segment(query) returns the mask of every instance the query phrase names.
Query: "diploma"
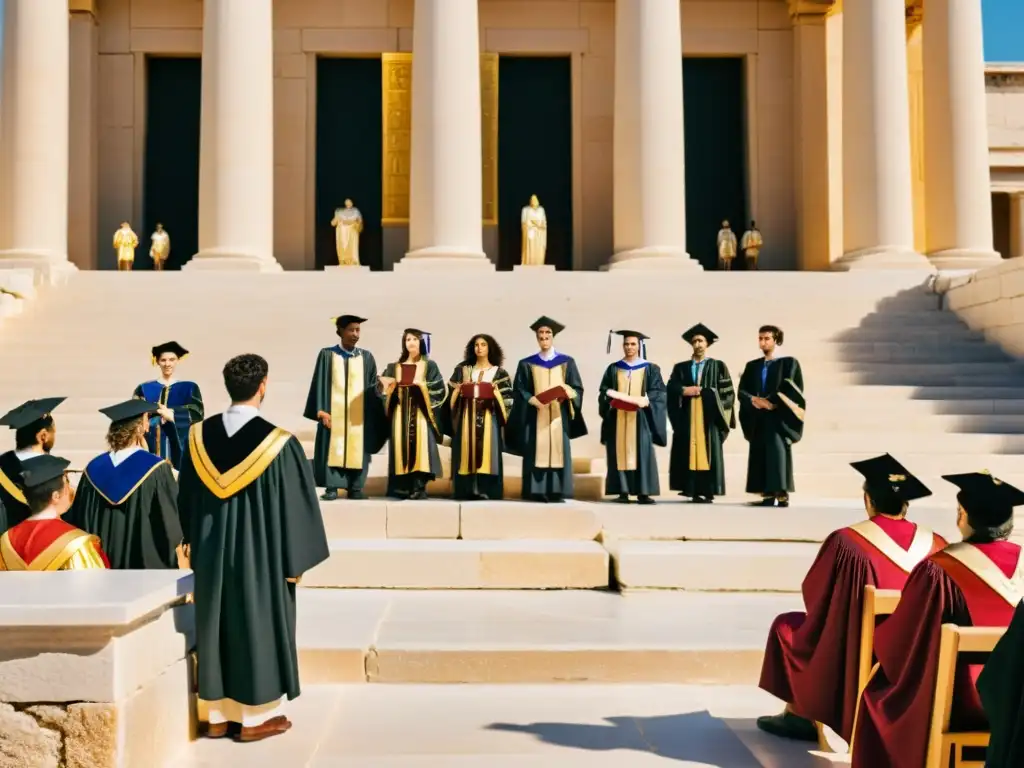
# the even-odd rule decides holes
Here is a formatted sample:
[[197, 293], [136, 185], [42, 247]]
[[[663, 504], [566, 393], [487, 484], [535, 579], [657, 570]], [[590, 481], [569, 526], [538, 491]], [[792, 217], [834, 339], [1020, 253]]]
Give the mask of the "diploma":
[[489, 400], [494, 399], [494, 392], [492, 383], [486, 382], [470, 382], [461, 384], [460, 393], [463, 398], [478, 400]]

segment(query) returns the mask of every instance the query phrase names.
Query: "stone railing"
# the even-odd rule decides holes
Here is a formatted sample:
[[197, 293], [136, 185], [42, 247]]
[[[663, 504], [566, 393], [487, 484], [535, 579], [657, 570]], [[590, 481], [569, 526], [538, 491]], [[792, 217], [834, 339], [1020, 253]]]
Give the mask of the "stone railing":
[[164, 765], [194, 738], [195, 722], [189, 649], [193, 647], [194, 606], [183, 601], [193, 585], [190, 571], [81, 571], [46, 573], [3, 573], [0, 578], [0, 764], [28, 768], [122, 768]]
[[965, 277], [956, 277], [948, 280], [945, 285], [940, 285], [944, 278], [939, 278], [938, 290], [945, 293], [946, 306], [957, 314], [971, 329], [983, 332], [988, 339], [999, 344], [1010, 354], [1024, 358], [1024, 258], [1015, 258]]

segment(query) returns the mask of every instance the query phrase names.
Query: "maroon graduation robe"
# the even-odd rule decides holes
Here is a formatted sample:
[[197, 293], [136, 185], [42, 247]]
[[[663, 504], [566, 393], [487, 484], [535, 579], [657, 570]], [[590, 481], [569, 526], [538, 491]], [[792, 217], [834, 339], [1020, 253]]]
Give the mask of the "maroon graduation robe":
[[806, 612], [784, 613], [777, 618], [770, 629], [759, 686], [789, 704], [795, 713], [828, 726], [848, 742], [852, 733], [858, 693], [860, 637], [864, 586], [873, 585], [880, 589], [902, 589], [913, 566], [947, 544], [940, 536], [907, 520], [898, 520], [879, 516], [831, 533], [823, 544], [802, 585]]
[[[920, 768], [925, 764], [942, 624], [952, 623], [962, 626], [1007, 627], [1021, 596], [1013, 591], [1012, 578], [1023, 574], [1020, 545], [1004, 541], [984, 544], [955, 544], [925, 560], [911, 573], [896, 611], [875, 635], [875, 651], [879, 667], [862, 696], [857, 722], [852, 761], [853, 768]], [[988, 725], [975, 685], [983, 665], [960, 662], [956, 671], [951, 726], [955, 730], [987, 730]]]

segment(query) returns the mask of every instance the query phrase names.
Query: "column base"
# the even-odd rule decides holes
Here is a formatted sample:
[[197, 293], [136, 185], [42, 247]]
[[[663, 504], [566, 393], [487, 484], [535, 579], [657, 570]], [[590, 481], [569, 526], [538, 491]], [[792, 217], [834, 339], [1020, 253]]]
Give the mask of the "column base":
[[997, 265], [1003, 261], [1001, 254], [993, 250], [985, 249], [950, 249], [927, 254], [927, 258], [936, 269], [943, 272], [952, 271], [959, 272], [963, 271], [970, 272]]
[[875, 247], [844, 253], [841, 258], [832, 263], [832, 270], [837, 271], [872, 270], [904, 270], [933, 272], [934, 268], [932, 264], [925, 256], [910, 249], [899, 247]]
[[625, 269], [633, 270], [674, 271], [703, 271], [703, 266], [696, 260], [690, 257], [686, 250], [657, 246], [621, 251], [614, 254], [606, 265], [601, 267], [601, 271]]
[[468, 250], [446, 246], [432, 246], [426, 248], [418, 249], [407, 252], [404, 258], [394, 266], [394, 270], [421, 269], [458, 269], [495, 271], [494, 265], [483, 251]]
[[369, 266], [365, 265], [325, 265], [324, 271], [328, 273], [355, 274], [368, 273], [371, 271]]
[[0, 251], [0, 269], [18, 269], [33, 270], [33, 280], [36, 285], [44, 284], [55, 285], [65, 282], [72, 274], [78, 271], [77, 267], [69, 261], [66, 254], [59, 254], [44, 252], [12, 249]]
[[272, 273], [278, 273], [284, 270], [274, 258], [266, 258], [218, 249], [209, 249], [198, 253], [182, 267], [182, 270], [203, 271], [238, 271]]
[[517, 264], [513, 266], [512, 273], [529, 274], [545, 274], [545, 275], [556, 272], [556, 266], [548, 264], [530, 265]]

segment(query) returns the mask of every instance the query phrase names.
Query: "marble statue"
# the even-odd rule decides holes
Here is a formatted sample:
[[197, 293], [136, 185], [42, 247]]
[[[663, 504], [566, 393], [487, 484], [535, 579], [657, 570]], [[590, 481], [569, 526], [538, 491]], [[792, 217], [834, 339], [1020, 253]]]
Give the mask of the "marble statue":
[[138, 245], [138, 238], [127, 221], [124, 221], [114, 235], [113, 240], [113, 246], [117, 255], [118, 271], [132, 271], [135, 253], [135, 249]]
[[345, 199], [343, 208], [336, 209], [330, 225], [336, 229], [336, 247], [339, 266], [359, 266], [359, 244], [360, 234], [363, 229], [363, 218], [359, 209], [355, 207], [351, 199]]
[[157, 223], [155, 231], [151, 234], [151, 246], [149, 254], [153, 262], [154, 271], [162, 271], [170, 252], [170, 240], [169, 235], [163, 228], [162, 223]]
[[745, 256], [746, 264], [747, 269], [757, 270], [759, 252], [763, 246], [763, 238], [756, 226], [756, 222], [752, 220], [749, 229], [742, 236], [740, 243], [740, 247]]
[[545, 264], [547, 237], [547, 227], [546, 214], [536, 195], [531, 195], [528, 205], [523, 207], [521, 216], [522, 230], [522, 242], [521, 263], [525, 266], [537, 266]]
[[717, 236], [717, 249], [720, 269], [730, 270], [733, 261], [737, 253], [737, 239], [730, 226], [728, 220], [724, 220]]

